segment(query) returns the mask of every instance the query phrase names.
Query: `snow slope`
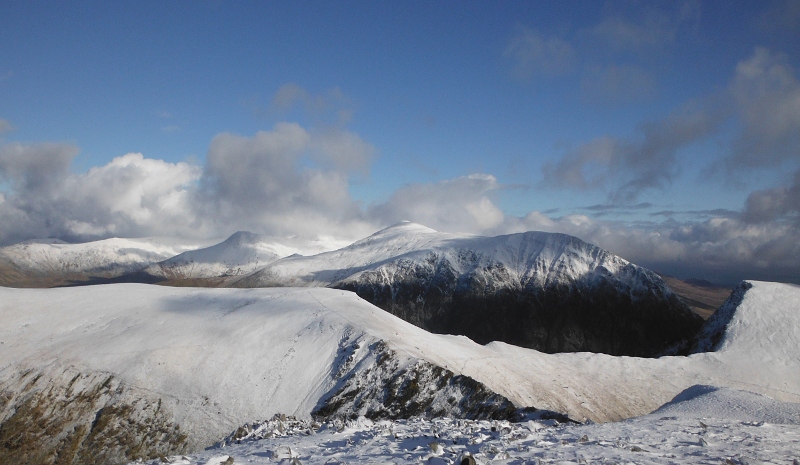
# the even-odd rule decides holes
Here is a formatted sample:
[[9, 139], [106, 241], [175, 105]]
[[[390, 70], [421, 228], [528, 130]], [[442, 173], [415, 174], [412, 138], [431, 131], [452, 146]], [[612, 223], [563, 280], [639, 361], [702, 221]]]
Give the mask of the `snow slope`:
[[[31, 427], [13, 413], [37, 405], [77, 405], [69, 396], [92, 399], [93, 410], [48, 418], [69, 418], [56, 425], [66, 436], [53, 435], [54, 440], [67, 441], [79, 423], [75, 418], [89, 418], [89, 425], [118, 425], [122, 418], [139, 425], [142, 431], [155, 431], [146, 425], [159, 424], [174, 450], [187, 451], [217, 441], [241, 425], [279, 412], [305, 418], [320, 407], [345, 407], [362, 414], [379, 411], [396, 381], [395, 408], [406, 394], [430, 394], [431, 409], [467, 405], [454, 396], [470, 394], [452, 383], [441, 388], [433, 373], [469, 376], [519, 406], [530, 406], [565, 413], [576, 420], [617, 421], [649, 413], [694, 384], [728, 387], [767, 395], [781, 401], [800, 403], [800, 286], [751, 281], [727, 324], [724, 341], [717, 351], [688, 356], [647, 359], [580, 353], [551, 355], [498, 342], [481, 346], [464, 337], [430, 334], [372, 306], [349, 292], [324, 288], [232, 289], [185, 289], [140, 285], [115, 285], [43, 290], [0, 289], [0, 390], [3, 394], [2, 418], [6, 425], [22, 422], [20, 430]], [[116, 411], [126, 413], [92, 423], [99, 413]]]
[[147, 266], [196, 247], [194, 244], [182, 244], [150, 238], [136, 239], [113, 238], [92, 242], [72, 244], [57, 240], [43, 240], [29, 241], [0, 248], [0, 263], [5, 262], [19, 271], [21, 275], [31, 278], [47, 278], [58, 279], [76, 277], [112, 277], [139, 270]]
[[328, 240], [308, 240], [297, 238], [287, 238], [263, 235], [242, 231], [235, 233], [221, 243], [205, 248], [188, 251], [148, 267], [144, 271], [150, 275], [172, 279], [215, 278], [244, 275], [251, 273], [280, 258], [296, 254], [301, 255], [317, 254], [334, 248], [339, 244]]

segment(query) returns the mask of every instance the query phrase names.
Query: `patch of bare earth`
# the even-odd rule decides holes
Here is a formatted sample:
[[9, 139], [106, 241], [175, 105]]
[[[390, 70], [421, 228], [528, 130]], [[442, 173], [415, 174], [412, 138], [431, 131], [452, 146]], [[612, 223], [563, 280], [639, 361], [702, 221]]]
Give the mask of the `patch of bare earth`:
[[706, 320], [722, 305], [731, 293], [731, 289], [723, 286], [719, 286], [711, 284], [698, 285], [673, 277], [665, 275], [660, 275], [666, 283], [681, 299], [690, 309]]

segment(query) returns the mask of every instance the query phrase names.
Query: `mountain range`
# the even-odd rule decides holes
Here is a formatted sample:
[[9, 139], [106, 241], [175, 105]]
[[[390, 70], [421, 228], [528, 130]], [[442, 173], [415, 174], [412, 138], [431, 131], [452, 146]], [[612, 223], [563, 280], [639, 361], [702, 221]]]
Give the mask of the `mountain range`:
[[666, 285], [658, 275], [577, 238], [562, 234], [535, 232], [489, 237], [442, 233], [414, 223], [399, 223], [341, 249], [312, 256], [294, 256], [275, 261], [255, 272], [233, 281], [229, 285], [241, 287], [312, 286], [350, 290], [371, 303], [422, 328], [439, 333], [465, 335], [480, 343], [499, 341], [552, 353], [587, 351], [618, 355], [651, 356], [684, 347], [702, 325], [702, 319], [692, 312]]
[[[371, 303], [422, 328], [436, 333], [465, 335], [479, 343], [499, 341], [552, 353], [587, 351], [614, 355], [653, 356], [684, 351], [702, 324], [702, 319], [689, 309], [658, 275], [575, 237], [555, 233], [532, 232], [492, 237], [444, 233], [413, 223], [402, 222], [340, 249], [328, 251], [331, 244], [238, 232], [218, 245], [184, 252], [166, 259], [143, 248], [135, 249], [122, 240], [74, 245], [50, 245], [56, 252], [34, 254], [27, 248], [16, 246], [0, 249], [0, 256], [23, 256], [28, 260], [14, 259], [12, 264], [21, 264], [41, 282], [54, 275], [53, 282], [64, 284], [65, 270], [70, 270], [72, 283], [135, 282], [196, 286], [257, 287], [325, 287], [350, 290]], [[121, 259], [131, 256], [131, 250], [138, 250], [137, 261]], [[81, 261], [69, 257], [81, 257], [81, 253], [92, 256]]]

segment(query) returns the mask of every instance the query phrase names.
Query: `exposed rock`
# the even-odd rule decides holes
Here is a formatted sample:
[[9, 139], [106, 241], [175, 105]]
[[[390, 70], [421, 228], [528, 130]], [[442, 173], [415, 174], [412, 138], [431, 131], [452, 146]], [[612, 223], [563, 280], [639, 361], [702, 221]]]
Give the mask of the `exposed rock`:
[[166, 453], [185, 452], [189, 440], [161, 409], [161, 402], [152, 400], [127, 388], [112, 375], [100, 373], [86, 374], [71, 367], [54, 377], [43, 371], [27, 370], [7, 380], [0, 388], [0, 463], [21, 465], [64, 464], [78, 465], [127, 463], [131, 460], [156, 458]]
[[395, 353], [382, 342], [377, 342], [370, 347], [368, 359], [375, 360], [365, 370], [357, 365], [343, 375], [341, 383], [332, 395], [323, 399], [312, 415], [321, 419], [365, 417], [371, 419], [405, 419], [417, 416], [429, 418], [445, 416], [470, 419], [513, 419], [516, 411], [514, 404], [504, 397], [489, 390], [482, 384], [467, 376], [456, 375], [451, 371], [421, 360], [410, 366], [401, 366]]

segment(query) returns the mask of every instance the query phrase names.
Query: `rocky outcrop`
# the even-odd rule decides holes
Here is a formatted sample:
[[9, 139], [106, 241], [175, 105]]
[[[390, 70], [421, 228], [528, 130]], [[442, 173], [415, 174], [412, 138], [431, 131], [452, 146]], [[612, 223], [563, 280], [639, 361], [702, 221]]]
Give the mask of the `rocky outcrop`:
[[122, 464], [132, 460], [155, 458], [170, 453], [179, 453], [188, 450], [189, 440], [162, 407], [160, 399], [128, 387], [113, 375], [106, 373], [86, 373], [70, 367], [58, 373], [28, 369], [5, 381], [0, 388], [0, 463], [27, 465], [51, 464], [58, 465]]
[[351, 369], [339, 374], [341, 381], [332, 394], [322, 399], [312, 415], [321, 419], [365, 417], [371, 419], [405, 419], [417, 416], [431, 418], [443, 416], [472, 419], [514, 419], [516, 407], [506, 398], [491, 391], [482, 384], [465, 375], [456, 375], [451, 371], [419, 359], [410, 366], [402, 366], [395, 352], [387, 347], [383, 341], [372, 343], [368, 353], [369, 364], [358, 363]]

